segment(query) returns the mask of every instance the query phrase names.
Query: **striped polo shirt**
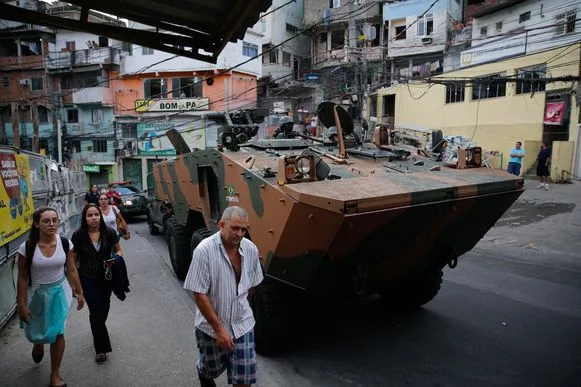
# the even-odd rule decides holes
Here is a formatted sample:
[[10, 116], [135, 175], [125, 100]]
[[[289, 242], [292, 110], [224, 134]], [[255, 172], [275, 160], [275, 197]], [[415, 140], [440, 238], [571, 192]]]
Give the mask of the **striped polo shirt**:
[[[187, 290], [208, 295], [212, 306], [219, 320], [235, 339], [247, 334], [254, 326], [255, 322], [252, 311], [247, 298], [249, 289], [257, 286], [263, 281], [263, 274], [259, 259], [258, 249], [254, 243], [244, 237], [240, 243], [239, 252], [241, 256], [241, 277], [237, 286], [235, 273], [222, 241], [219, 231], [204, 240], [194, 250], [190, 267], [183, 286]], [[216, 333], [198, 309], [196, 313], [195, 324], [196, 328], [216, 339]]]

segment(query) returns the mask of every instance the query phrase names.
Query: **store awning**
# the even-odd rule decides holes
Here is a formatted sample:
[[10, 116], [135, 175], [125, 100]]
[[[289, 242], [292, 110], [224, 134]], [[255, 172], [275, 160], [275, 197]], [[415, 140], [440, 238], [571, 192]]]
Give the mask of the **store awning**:
[[[212, 63], [216, 63], [218, 56], [228, 42], [234, 42], [244, 37], [246, 30], [258, 21], [260, 13], [265, 11], [272, 5], [272, 0], [104, 0], [97, 1], [81, 0], [69, 0], [68, 3], [80, 7], [80, 20], [74, 20], [44, 12], [26, 9], [0, 2], [0, 15], [4, 19], [76, 31], [82, 31], [123, 41]], [[146, 25], [150, 29], [137, 29], [97, 23], [89, 21], [89, 14], [93, 10], [130, 21]]]

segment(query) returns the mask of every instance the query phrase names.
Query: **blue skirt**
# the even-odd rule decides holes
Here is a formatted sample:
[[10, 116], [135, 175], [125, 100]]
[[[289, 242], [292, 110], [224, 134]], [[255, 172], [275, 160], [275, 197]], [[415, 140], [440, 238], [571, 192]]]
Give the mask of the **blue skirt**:
[[69, 313], [72, 297], [72, 292], [65, 275], [60, 280], [49, 284], [42, 284], [34, 285], [29, 291], [29, 302], [28, 306], [33, 316], [28, 324], [21, 321], [21, 325], [24, 329], [25, 335], [28, 340], [35, 344], [54, 343], [59, 335], [63, 335], [65, 331], [65, 325], [66, 319]]

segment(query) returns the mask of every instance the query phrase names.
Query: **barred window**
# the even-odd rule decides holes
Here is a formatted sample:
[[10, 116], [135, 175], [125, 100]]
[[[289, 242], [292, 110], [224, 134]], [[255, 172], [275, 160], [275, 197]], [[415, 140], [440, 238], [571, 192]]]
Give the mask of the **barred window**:
[[458, 83], [460, 84], [455, 84], [447, 85], [446, 88], [446, 103], [452, 103], [463, 102], [465, 99], [465, 83]]
[[518, 79], [516, 87], [516, 94], [523, 94], [542, 91], [545, 91], [545, 81], [538, 80], [546, 77], [546, 66], [533, 68], [525, 69], [521, 69], [517, 70], [517, 77]]
[[478, 78], [474, 79], [474, 83], [472, 87], [472, 99], [475, 100], [492, 98], [506, 96], [506, 80], [497, 79], [501, 77], [500, 73], [492, 76]]

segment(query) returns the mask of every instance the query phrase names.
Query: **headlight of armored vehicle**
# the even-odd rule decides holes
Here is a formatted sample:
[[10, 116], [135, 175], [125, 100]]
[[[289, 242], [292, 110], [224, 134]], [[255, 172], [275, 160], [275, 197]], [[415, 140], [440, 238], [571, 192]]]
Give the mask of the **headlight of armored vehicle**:
[[131, 206], [133, 204], [131, 200], [125, 200], [127, 201], [123, 201], [123, 205], [127, 206]]
[[278, 170], [279, 184], [296, 183], [314, 181], [316, 180], [315, 161], [315, 155], [286, 155], [279, 158]]
[[296, 166], [297, 171], [303, 175], [306, 175], [310, 173], [312, 164], [310, 158], [306, 157], [301, 157], [297, 159], [295, 164]]

